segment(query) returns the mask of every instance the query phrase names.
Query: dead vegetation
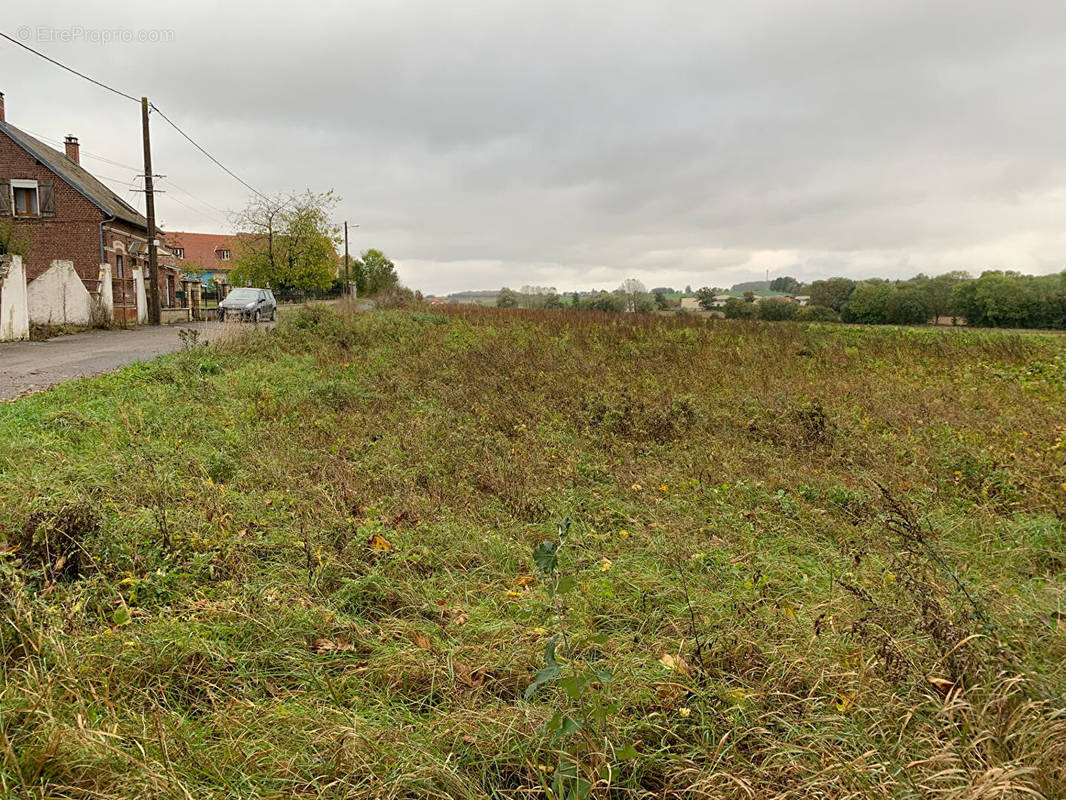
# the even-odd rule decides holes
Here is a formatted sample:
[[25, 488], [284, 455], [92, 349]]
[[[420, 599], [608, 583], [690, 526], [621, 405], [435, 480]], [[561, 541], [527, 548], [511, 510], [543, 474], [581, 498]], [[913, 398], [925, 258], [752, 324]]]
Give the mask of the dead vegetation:
[[[266, 797], [547, 797], [558, 765], [579, 754], [571, 785], [592, 798], [1055, 798], [1066, 795], [1066, 615], [1062, 611], [1066, 558], [1066, 384], [1057, 377], [1062, 345], [1055, 337], [721, 322], [633, 315], [456, 308], [430, 313], [404, 296], [398, 309], [349, 316], [320, 306], [293, 313], [279, 328], [184, 352], [0, 407], [0, 791], [11, 797], [115, 798]], [[589, 734], [557, 735], [589, 698], [547, 685], [525, 698], [545, 662], [546, 644], [564, 631], [575, 647], [557, 649], [561, 675], [589, 675], [586, 690], [612, 706]], [[564, 516], [574, 520], [553, 585], [566, 591], [550, 603], [532, 554]]]

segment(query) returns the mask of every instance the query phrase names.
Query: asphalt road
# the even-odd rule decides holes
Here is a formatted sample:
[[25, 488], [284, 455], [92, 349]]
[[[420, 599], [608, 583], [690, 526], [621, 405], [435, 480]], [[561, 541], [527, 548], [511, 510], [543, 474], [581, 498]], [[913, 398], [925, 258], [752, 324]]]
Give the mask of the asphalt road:
[[179, 329], [192, 329], [200, 331], [200, 342], [209, 341], [252, 326], [243, 323], [209, 321], [156, 327], [144, 326], [121, 330], [93, 331], [36, 342], [0, 342], [0, 402], [44, 389], [66, 380], [109, 372], [134, 362], [154, 359], [159, 356], [180, 349]]

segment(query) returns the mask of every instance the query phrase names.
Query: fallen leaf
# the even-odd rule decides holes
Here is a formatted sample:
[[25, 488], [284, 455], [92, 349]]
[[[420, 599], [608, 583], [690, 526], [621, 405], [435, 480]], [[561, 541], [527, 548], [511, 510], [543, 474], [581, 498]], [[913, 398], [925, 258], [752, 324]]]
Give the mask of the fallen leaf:
[[459, 611], [453, 611], [453, 614], [451, 618], [451, 623], [457, 626], [461, 626], [465, 624], [469, 621], [469, 616], [465, 612]]
[[955, 682], [947, 679], [935, 676], [927, 676], [927, 682], [942, 695], [946, 696], [952, 692], [956, 687]]
[[350, 652], [355, 650], [354, 645], [344, 642], [338, 642], [324, 638], [316, 638], [311, 643], [310, 649], [317, 654], [328, 652]]
[[391, 543], [381, 535], [377, 533], [373, 533], [368, 540], [368, 545], [371, 549], [390, 552], [394, 549]]
[[429, 637], [425, 634], [419, 631], [413, 631], [408, 634], [411, 641], [418, 647], [427, 651], [432, 650], [432, 643]]
[[513, 581], [513, 585], [517, 588], [527, 587], [535, 583], [536, 579], [531, 575], [523, 574], [516, 577]]
[[453, 662], [453, 670], [457, 680], [461, 683], [471, 688], [478, 688], [483, 685], [489, 676], [487, 671], [478, 667], [472, 667], [461, 662]]
[[664, 653], [662, 657], [658, 661], [669, 669], [673, 670], [686, 677], [690, 675], [691, 671], [689, 666], [682, 656], [674, 656], [668, 653]]

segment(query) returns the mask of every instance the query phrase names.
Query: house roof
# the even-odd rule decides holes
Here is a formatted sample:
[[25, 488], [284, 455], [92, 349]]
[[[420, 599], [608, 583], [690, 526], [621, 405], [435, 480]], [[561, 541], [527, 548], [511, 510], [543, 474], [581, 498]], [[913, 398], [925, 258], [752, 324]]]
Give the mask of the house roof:
[[6, 122], [0, 122], [0, 132], [4, 133], [12, 140], [60, 178], [82, 194], [105, 214], [146, 230], [147, 224], [146, 218], [85, 169], [62, 153]]
[[222, 261], [218, 255], [218, 250], [233, 250], [237, 236], [225, 234], [200, 233], [177, 231], [173, 231], [166, 234], [166, 244], [169, 249], [183, 248], [183, 261], [190, 264], [194, 264], [206, 270], [230, 269], [232, 265], [230, 261]]

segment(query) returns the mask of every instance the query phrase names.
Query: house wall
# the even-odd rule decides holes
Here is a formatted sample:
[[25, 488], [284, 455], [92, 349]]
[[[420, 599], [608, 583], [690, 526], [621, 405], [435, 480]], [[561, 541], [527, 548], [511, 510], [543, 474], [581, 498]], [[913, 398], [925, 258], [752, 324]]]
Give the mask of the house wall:
[[100, 210], [76, 190], [50, 170], [40, 164], [30, 155], [6, 136], [0, 135], [0, 177], [8, 179], [52, 180], [55, 193], [55, 217], [30, 219], [8, 218], [2, 221], [14, 223], [17, 234], [25, 239], [29, 249], [24, 261], [27, 280], [32, 281], [50, 268], [52, 261], [60, 259], [73, 261], [75, 272], [96, 292], [100, 262], [98, 224], [103, 218]]
[[55, 260], [51, 267], [28, 283], [27, 294], [30, 323], [58, 325], [64, 324], [89, 325], [93, 317], [93, 301], [70, 260]]
[[[105, 259], [111, 267], [114, 291], [115, 319], [129, 321], [145, 321], [147, 310], [142, 314], [137, 305], [138, 289], [134, 282], [134, 269], [139, 270], [146, 288], [149, 269], [146, 230], [115, 220], [104, 224], [104, 239]], [[159, 293], [161, 309], [179, 305], [175, 294], [180, 286], [180, 274], [174, 257], [160, 250], [159, 257]], [[118, 275], [117, 256], [123, 257], [123, 276]]]
[[0, 258], [0, 341], [5, 341], [25, 339], [29, 337], [29, 320], [27, 290], [24, 266], [20, 256], [8, 255]]

